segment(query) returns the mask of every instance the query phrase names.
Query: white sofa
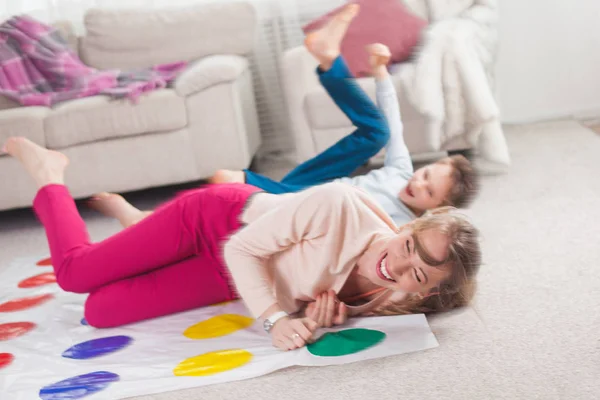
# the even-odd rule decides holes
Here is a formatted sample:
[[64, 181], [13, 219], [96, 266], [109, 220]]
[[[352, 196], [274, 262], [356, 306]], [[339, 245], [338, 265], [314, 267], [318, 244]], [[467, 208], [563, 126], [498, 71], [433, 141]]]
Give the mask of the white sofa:
[[[60, 103], [53, 107], [22, 107], [4, 98], [0, 98], [0, 143], [10, 136], [23, 135], [43, 146], [64, 152], [72, 161], [65, 178], [74, 198], [82, 198], [103, 190], [122, 192], [169, 184], [193, 181], [209, 177], [219, 168], [239, 169], [248, 167], [261, 142], [248, 56], [253, 50], [257, 21], [254, 6], [245, 2], [209, 4], [182, 10], [171, 9], [151, 12], [91, 10], [86, 13], [84, 23], [87, 34], [77, 38], [68, 23], [59, 24], [63, 33], [85, 63], [99, 69], [148, 67], [156, 64], [188, 60], [190, 64], [170, 88], [151, 92], [134, 104], [128, 100], [112, 100], [105, 96], [97, 96]], [[0, 155], [0, 210], [29, 206], [35, 193], [35, 187], [15, 160], [5, 155]]]
[[[281, 59], [281, 70], [282, 82], [289, 119], [289, 124], [295, 147], [295, 162], [300, 163], [316, 155], [355, 129], [349, 120], [334, 103], [321, 85], [315, 73], [318, 63], [302, 45], [285, 51]], [[468, 152], [472, 147], [464, 138], [458, 137], [443, 146], [438, 142], [440, 135], [435, 134], [427, 119], [410, 104], [402, 90], [399, 77], [404, 64], [398, 64], [391, 67], [392, 75], [397, 90], [405, 132], [406, 144], [414, 159], [426, 159], [444, 152]], [[408, 8], [429, 21], [429, 4], [427, 0], [403, 0]], [[358, 83], [373, 100], [375, 100], [375, 84], [373, 78], [359, 78]], [[306, 23], [318, 15], [302, 15], [301, 22]], [[374, 157], [375, 162], [382, 162], [383, 151]]]

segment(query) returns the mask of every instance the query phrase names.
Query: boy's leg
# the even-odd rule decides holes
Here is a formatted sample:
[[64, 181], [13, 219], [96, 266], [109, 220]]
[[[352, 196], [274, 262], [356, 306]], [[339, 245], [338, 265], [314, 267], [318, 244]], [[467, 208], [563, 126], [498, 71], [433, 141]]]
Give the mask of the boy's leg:
[[299, 191], [305, 188], [307, 186], [299, 185], [290, 185], [276, 181], [263, 175], [251, 171], [247, 169], [243, 170], [230, 170], [222, 169], [217, 171], [208, 181], [213, 184], [245, 183], [261, 189], [268, 193], [275, 194], [289, 193]]
[[[278, 182], [246, 170], [246, 183], [259, 187], [268, 192], [275, 193], [284, 193], [296, 191], [338, 178], [347, 176], [363, 165], [385, 145], [389, 138], [389, 131], [385, 118], [369, 98], [356, 83], [340, 55], [340, 45], [349, 24], [358, 11], [358, 5], [350, 4], [337, 14], [321, 29], [307, 36], [306, 44], [308, 49], [321, 62], [317, 71], [321, 82], [332, 98], [357, 128], [352, 134], [344, 138], [322, 153], [298, 166]], [[234, 171], [225, 171], [229, 176]], [[232, 182], [227, 179], [222, 182]]]
[[357, 128], [351, 135], [347, 136], [325, 151], [291, 171], [281, 182], [294, 185], [314, 185], [349, 175], [364, 164], [386, 144], [389, 138], [389, 130], [384, 116], [357, 84], [353, 78], [340, 54], [340, 47], [347, 28], [359, 9], [359, 5], [351, 4], [345, 7], [322, 28], [308, 35], [305, 42], [308, 49], [319, 62], [318, 74], [321, 82], [334, 101]]
[[341, 55], [334, 62], [330, 70], [323, 72], [319, 72], [321, 82], [335, 102], [356, 127], [355, 131], [315, 157], [301, 164], [283, 178], [281, 183], [310, 186], [330, 181], [337, 178], [348, 176], [358, 168], [363, 165], [383, 148], [389, 139], [389, 129], [384, 116], [372, 101], [356, 83], [352, 77]]
[[295, 192], [302, 190], [311, 185], [293, 184], [283, 182], [278, 182], [272, 179], [265, 176], [248, 170], [244, 170], [245, 176], [245, 182], [250, 185], [257, 187], [269, 193], [275, 194], [279, 194]]

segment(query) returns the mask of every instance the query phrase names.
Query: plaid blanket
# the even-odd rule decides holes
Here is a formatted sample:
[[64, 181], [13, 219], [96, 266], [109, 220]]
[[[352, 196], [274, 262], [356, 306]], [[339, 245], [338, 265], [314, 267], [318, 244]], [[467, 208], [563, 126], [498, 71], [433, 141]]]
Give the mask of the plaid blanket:
[[114, 98], [128, 98], [135, 102], [142, 93], [167, 86], [186, 65], [185, 62], [165, 64], [149, 68], [129, 71], [109, 70], [102, 71], [86, 66], [70, 48], [57, 30], [27, 16], [15, 16], [0, 25], [0, 94], [27, 106], [37, 105], [50, 106], [62, 101], [101, 94], [109, 95]]

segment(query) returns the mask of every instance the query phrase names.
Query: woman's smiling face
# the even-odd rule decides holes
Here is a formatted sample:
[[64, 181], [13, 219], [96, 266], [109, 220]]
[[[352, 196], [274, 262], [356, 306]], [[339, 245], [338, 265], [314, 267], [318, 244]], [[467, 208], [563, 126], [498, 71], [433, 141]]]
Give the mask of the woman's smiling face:
[[[429, 229], [422, 232], [416, 237], [412, 229], [409, 226], [394, 236], [374, 242], [358, 261], [358, 273], [378, 286], [409, 293], [427, 292], [431, 289], [438, 286], [450, 276], [450, 268], [444, 265], [438, 266], [429, 265], [426, 261], [428, 256], [439, 263], [447, 259], [448, 253], [449, 240], [447, 236], [434, 229]], [[417, 240], [426, 256], [420, 253], [415, 246], [415, 238]]]

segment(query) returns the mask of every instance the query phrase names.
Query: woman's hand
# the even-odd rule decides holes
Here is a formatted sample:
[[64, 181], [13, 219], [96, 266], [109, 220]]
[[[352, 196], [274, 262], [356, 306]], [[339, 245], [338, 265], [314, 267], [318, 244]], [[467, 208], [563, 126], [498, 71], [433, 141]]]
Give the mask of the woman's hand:
[[312, 337], [313, 333], [318, 327], [316, 323], [309, 318], [300, 318], [292, 319], [287, 317], [279, 320], [275, 323], [271, 330], [272, 341], [274, 346], [283, 350], [291, 350], [305, 346], [307, 342], [309, 342]]
[[334, 291], [330, 290], [319, 295], [314, 302], [309, 303], [305, 311], [305, 315], [317, 323], [318, 327], [330, 327], [334, 325], [340, 325], [346, 323], [348, 316], [348, 309], [345, 303], [339, 301]]

